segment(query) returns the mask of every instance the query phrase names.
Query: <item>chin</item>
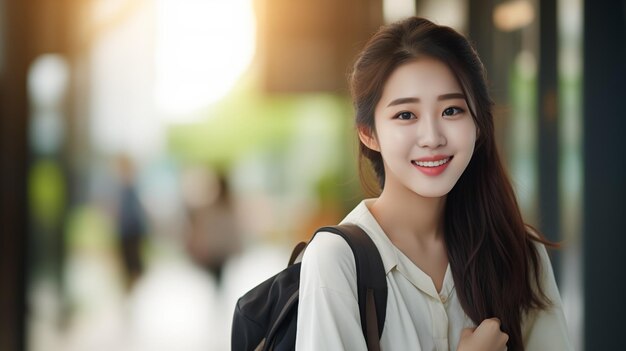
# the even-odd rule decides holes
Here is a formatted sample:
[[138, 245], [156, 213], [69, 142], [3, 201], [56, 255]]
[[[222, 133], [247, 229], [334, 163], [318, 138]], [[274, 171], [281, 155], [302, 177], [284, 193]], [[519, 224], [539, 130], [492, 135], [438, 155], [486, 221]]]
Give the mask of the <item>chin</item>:
[[420, 196], [427, 198], [440, 198], [445, 196], [450, 192], [452, 188], [446, 188], [440, 188], [416, 189], [412, 189], [413, 192]]

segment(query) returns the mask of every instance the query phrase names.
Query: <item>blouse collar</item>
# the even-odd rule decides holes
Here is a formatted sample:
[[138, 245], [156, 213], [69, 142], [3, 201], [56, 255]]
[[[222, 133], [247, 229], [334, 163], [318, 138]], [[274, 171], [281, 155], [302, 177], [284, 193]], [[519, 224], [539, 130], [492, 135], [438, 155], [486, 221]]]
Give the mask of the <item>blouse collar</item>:
[[424, 272], [417, 266], [396, 247], [385, 233], [368, 208], [376, 199], [365, 199], [348, 214], [341, 223], [350, 223], [359, 225], [372, 239], [379, 251], [382, 259], [386, 275], [395, 268], [409, 281], [416, 287], [434, 298], [438, 298], [445, 301], [452, 291], [454, 285], [449, 265], [447, 267], [441, 291], [437, 292], [431, 277]]

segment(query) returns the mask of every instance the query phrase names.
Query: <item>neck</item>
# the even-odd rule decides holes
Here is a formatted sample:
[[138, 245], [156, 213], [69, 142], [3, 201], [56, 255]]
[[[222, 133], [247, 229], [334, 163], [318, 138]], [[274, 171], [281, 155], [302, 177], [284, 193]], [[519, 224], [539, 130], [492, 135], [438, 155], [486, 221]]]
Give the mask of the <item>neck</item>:
[[406, 189], [401, 189], [385, 188], [378, 199], [372, 204], [370, 210], [374, 216], [391, 239], [402, 237], [410, 236], [419, 241], [423, 242], [435, 240], [438, 241], [443, 239], [443, 214], [446, 198], [446, 196], [434, 198], [424, 197]]

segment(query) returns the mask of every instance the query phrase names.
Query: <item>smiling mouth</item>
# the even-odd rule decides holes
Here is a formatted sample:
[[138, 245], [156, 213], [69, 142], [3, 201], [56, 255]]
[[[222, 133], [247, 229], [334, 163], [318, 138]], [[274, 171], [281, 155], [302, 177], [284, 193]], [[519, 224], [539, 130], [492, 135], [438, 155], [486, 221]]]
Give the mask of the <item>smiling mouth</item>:
[[438, 167], [447, 163], [454, 157], [452, 156], [449, 157], [441, 160], [435, 161], [420, 161], [412, 160], [411, 163], [416, 166], [429, 168]]

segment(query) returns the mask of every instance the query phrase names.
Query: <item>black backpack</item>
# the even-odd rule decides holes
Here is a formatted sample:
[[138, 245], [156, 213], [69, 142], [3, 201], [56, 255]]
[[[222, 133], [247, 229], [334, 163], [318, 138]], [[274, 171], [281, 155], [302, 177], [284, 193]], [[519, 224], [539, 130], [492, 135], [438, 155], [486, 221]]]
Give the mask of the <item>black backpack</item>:
[[[232, 327], [231, 346], [234, 351], [295, 350], [299, 282], [301, 262], [294, 263], [307, 244], [301, 241], [294, 249], [287, 268], [255, 287], [240, 298], [235, 309]], [[329, 232], [342, 236], [348, 243], [354, 253], [357, 273], [358, 300], [362, 330], [369, 350], [380, 350], [379, 341], [382, 334], [386, 312], [387, 290], [385, 271], [379, 252], [370, 237], [357, 225], [340, 225], [331, 227], [323, 227], [317, 230], [312, 239], [319, 232]]]

